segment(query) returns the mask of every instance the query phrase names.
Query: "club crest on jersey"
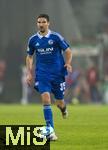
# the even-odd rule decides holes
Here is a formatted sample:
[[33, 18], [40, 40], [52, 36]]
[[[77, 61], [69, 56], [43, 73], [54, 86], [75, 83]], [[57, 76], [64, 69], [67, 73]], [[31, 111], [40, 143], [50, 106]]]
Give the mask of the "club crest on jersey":
[[53, 40], [49, 40], [48, 43], [50, 45], [54, 44], [53, 43]]

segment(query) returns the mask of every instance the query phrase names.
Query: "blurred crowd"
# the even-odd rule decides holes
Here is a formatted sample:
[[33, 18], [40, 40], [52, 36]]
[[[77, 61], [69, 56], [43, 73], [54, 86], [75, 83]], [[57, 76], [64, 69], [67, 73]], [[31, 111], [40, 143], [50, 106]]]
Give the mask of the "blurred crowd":
[[99, 80], [97, 71], [95, 67], [93, 67], [95, 66], [91, 67], [85, 72], [81, 69], [73, 70], [73, 72], [72, 73], [68, 73], [68, 76], [66, 78], [66, 89], [65, 98], [68, 103], [91, 103], [89, 102], [97, 103], [101, 101], [101, 98], [100, 93], [98, 88]]
[[72, 73], [68, 73], [68, 76], [66, 78], [66, 86], [65, 99], [67, 103], [71, 103], [75, 104], [80, 103], [104, 103], [108, 104], [108, 75], [105, 75], [104, 79], [102, 81], [99, 76], [99, 72], [97, 68], [98, 67], [93, 64], [90, 64], [89, 68], [87, 70], [79, 69], [73, 70], [73, 72]]

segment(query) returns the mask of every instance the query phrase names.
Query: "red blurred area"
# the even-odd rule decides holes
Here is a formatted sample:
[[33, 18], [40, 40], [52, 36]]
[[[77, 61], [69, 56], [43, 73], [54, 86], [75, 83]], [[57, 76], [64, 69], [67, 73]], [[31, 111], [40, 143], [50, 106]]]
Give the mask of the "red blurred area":
[[6, 62], [4, 60], [0, 60], [0, 80], [3, 80], [5, 74], [6, 66]]

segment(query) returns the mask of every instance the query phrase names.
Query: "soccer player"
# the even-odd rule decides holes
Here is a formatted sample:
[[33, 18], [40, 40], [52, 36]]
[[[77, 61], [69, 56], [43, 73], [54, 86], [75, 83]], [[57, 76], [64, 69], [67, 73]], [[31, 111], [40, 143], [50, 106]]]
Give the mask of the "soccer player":
[[[35, 52], [36, 56], [36, 60], [35, 79], [35, 83], [34, 87], [36, 90], [40, 92], [42, 100], [44, 117], [46, 122], [47, 131], [51, 130], [50, 135], [50, 140], [57, 140], [57, 136], [55, 134], [54, 129], [53, 116], [51, 106], [51, 100], [50, 95], [51, 91], [53, 93], [56, 100], [56, 103], [62, 114], [63, 118], [66, 118], [68, 114], [65, 102], [64, 101], [65, 80], [65, 75], [67, 74], [67, 70], [71, 72], [72, 70], [71, 62], [72, 58], [72, 52], [68, 44], [60, 34], [50, 30], [49, 27], [50, 23], [48, 14], [40, 14], [37, 18], [37, 22], [38, 32], [31, 37], [30, 38], [28, 42], [28, 47], [27, 51], [26, 64], [28, 72], [27, 75], [27, 82], [30, 86], [31, 85], [33, 80], [33, 73], [32, 75], [33, 67], [33, 55]], [[64, 62], [63, 51], [65, 54], [65, 60]]]

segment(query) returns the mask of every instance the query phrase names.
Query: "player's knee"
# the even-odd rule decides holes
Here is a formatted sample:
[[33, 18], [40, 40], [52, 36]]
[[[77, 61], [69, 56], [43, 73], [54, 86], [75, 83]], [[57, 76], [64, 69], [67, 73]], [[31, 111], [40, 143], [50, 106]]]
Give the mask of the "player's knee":
[[42, 99], [42, 103], [48, 105], [46, 104], [51, 104], [51, 102], [50, 93], [46, 92], [45, 92], [41, 94]]

